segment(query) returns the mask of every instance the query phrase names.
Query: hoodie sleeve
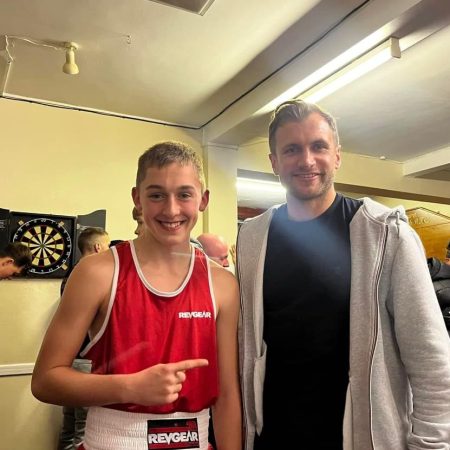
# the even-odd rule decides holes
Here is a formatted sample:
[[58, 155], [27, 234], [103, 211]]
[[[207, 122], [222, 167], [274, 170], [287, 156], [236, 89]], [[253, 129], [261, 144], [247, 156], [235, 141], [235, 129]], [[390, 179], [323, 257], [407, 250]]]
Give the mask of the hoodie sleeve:
[[407, 225], [401, 226], [400, 241], [393, 263], [390, 307], [393, 318], [395, 334], [401, 357], [412, 389], [413, 399], [413, 409], [410, 419], [412, 428], [407, 439], [409, 450], [430, 449], [450, 450], [450, 341], [433, 287], [421, 241], [415, 232]]

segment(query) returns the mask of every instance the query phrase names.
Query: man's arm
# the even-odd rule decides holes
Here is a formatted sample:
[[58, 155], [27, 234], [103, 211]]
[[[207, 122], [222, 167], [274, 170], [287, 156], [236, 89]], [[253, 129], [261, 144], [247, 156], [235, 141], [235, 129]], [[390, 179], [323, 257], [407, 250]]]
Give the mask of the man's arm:
[[413, 410], [411, 416], [412, 431], [408, 436], [408, 448], [426, 449], [437, 448], [450, 448], [450, 343], [428, 271], [422, 245], [414, 232], [408, 229], [401, 233], [403, 240], [399, 246], [393, 265], [390, 308], [394, 318], [395, 333], [404, 365], [411, 385], [413, 396]]
[[214, 431], [218, 450], [237, 450], [242, 448], [242, 422], [241, 399], [239, 383], [238, 366], [237, 327], [239, 308], [238, 288], [235, 277], [228, 271], [215, 265], [212, 269], [214, 290], [218, 308], [218, 313], [216, 325], [218, 356], [219, 380], [220, 395], [216, 403], [212, 408]]
[[32, 378], [32, 391], [36, 398], [44, 402], [62, 405], [83, 406], [98, 406], [116, 403], [132, 403], [146, 405], [159, 405], [173, 402], [178, 398], [178, 394], [187, 375], [184, 370], [208, 364], [206, 360], [191, 360], [168, 364], [160, 364], [136, 373], [127, 375], [106, 375], [88, 374], [76, 371], [71, 366], [89, 328], [95, 333], [100, 328], [105, 316], [111, 289], [114, 267], [114, 261], [110, 251], [84, 258], [74, 270], [66, 286], [63, 297], [44, 338]]

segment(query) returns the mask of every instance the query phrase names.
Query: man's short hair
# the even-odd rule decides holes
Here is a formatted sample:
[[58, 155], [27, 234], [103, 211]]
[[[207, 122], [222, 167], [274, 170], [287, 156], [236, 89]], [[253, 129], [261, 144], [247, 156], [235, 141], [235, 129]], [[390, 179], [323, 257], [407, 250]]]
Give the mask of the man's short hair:
[[336, 145], [339, 145], [339, 139], [336, 121], [332, 116], [323, 110], [317, 105], [312, 103], [308, 103], [300, 99], [298, 100], [292, 100], [284, 102], [277, 107], [273, 113], [271, 119], [269, 126], [269, 145], [271, 153], [275, 155], [276, 149], [276, 140], [275, 135], [278, 128], [289, 122], [300, 122], [307, 118], [310, 114], [315, 113], [319, 114], [329, 125], [333, 133]]
[[136, 179], [136, 188], [144, 180], [147, 168], [154, 167], [160, 169], [173, 163], [177, 163], [184, 167], [190, 164], [196, 169], [202, 188], [202, 192], [205, 188], [205, 182], [202, 162], [200, 158], [192, 148], [186, 144], [174, 141], [166, 141], [156, 144], [151, 147], [140, 156], [138, 163], [138, 167]]
[[95, 244], [98, 238], [101, 237], [108, 236], [108, 234], [103, 228], [97, 227], [87, 227], [81, 231], [78, 237], [78, 247], [82, 255], [88, 251], [92, 251]]
[[30, 250], [28, 246], [22, 243], [18, 242], [10, 243], [2, 250], [0, 250], [0, 257], [8, 257], [13, 259], [14, 263], [17, 267], [23, 267], [25, 271], [31, 266], [32, 262], [32, 255]]

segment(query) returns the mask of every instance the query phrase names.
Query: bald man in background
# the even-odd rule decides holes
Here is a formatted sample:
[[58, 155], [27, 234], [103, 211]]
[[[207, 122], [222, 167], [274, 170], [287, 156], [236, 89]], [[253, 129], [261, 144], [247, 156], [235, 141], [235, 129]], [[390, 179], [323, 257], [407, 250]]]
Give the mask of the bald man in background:
[[213, 260], [221, 266], [227, 268], [229, 267], [229, 263], [228, 259], [229, 249], [228, 245], [223, 237], [221, 236], [210, 233], [204, 233], [197, 237], [197, 241], [198, 240], [202, 246], [204, 251], [209, 258]]

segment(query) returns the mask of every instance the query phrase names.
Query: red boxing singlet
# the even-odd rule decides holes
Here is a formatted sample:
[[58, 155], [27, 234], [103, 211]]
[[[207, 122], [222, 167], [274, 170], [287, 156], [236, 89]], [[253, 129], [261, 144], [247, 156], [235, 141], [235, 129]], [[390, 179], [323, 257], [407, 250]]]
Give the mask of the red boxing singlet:
[[190, 267], [187, 275], [180, 288], [173, 292], [161, 292], [152, 287], [145, 279], [139, 265], [134, 248], [133, 242], [126, 242], [111, 248], [115, 259], [115, 271], [107, 315], [103, 326], [85, 350], [82, 356], [92, 360], [92, 373], [101, 374], [121, 374], [134, 373], [157, 364], [176, 362], [188, 359], [203, 358], [209, 361], [209, 366], [189, 370], [178, 399], [170, 404], [158, 406], [146, 406], [131, 404], [116, 404], [107, 407], [130, 412], [165, 414], [181, 411], [186, 412], [198, 412], [213, 405], [218, 395], [218, 377], [215, 318], [216, 314], [208, 260], [203, 252], [196, 248], [192, 250]]

